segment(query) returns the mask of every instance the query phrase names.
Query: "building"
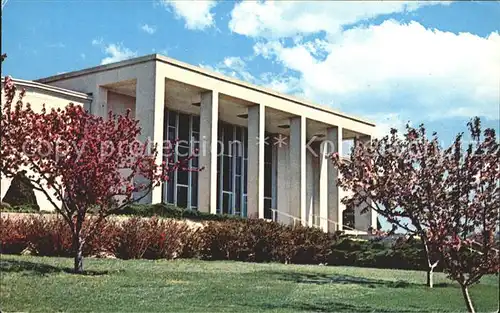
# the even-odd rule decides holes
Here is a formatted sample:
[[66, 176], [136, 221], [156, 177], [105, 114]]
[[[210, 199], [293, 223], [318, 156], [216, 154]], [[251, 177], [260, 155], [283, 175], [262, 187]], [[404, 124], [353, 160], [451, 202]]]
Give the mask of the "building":
[[[346, 223], [343, 219], [354, 214], [354, 223], [351, 227], [361, 231], [376, 226], [376, 213], [359, 214], [362, 208], [344, 208], [340, 201], [343, 195], [335, 183], [337, 172], [324, 155], [330, 152], [344, 153], [342, 147], [356, 140], [368, 141], [375, 130], [375, 125], [367, 121], [260, 87], [177, 61], [160, 55], [155, 54], [119, 62], [43, 78], [31, 83], [43, 93], [54, 93], [65, 101], [79, 99], [79, 103], [92, 113], [104, 116], [110, 110], [119, 115], [130, 109], [133, 116], [141, 122], [143, 140], [149, 138], [160, 145], [166, 140], [180, 138], [178, 152], [188, 154], [194, 148], [200, 148], [200, 154], [190, 162], [192, 167], [205, 167], [201, 172], [177, 172], [172, 180], [155, 189], [144, 201], [150, 203], [165, 202], [206, 212], [236, 214], [277, 220], [288, 223], [299, 221], [307, 225], [315, 225], [329, 231], [341, 230]], [[218, 149], [209, 149], [217, 144]]]

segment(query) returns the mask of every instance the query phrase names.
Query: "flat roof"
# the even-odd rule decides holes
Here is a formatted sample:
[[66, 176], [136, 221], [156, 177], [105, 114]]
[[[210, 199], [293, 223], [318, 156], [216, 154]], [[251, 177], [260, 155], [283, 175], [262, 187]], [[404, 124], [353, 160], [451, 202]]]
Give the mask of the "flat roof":
[[[86, 101], [91, 101], [93, 97], [84, 93], [71, 90], [50, 85], [35, 81], [24, 80], [15, 78], [12, 78], [14, 85], [25, 88], [29, 88], [46, 92], [62, 95], [73, 98]], [[6, 77], [1, 77], [1, 83], [3, 84]]]
[[64, 73], [35, 80], [37, 82], [46, 84], [57, 81], [95, 73], [105, 71], [126, 67], [152, 61], [157, 61], [165, 63], [190, 71], [226, 82], [279, 98], [309, 107], [345, 118], [363, 123], [371, 126], [375, 126], [374, 122], [355, 116], [346, 114], [323, 105], [318, 105], [308, 101], [292, 96], [277, 92], [271, 89], [226, 76], [203, 68], [186, 63], [158, 54], [153, 54], [104, 65], [97, 66], [75, 71]]

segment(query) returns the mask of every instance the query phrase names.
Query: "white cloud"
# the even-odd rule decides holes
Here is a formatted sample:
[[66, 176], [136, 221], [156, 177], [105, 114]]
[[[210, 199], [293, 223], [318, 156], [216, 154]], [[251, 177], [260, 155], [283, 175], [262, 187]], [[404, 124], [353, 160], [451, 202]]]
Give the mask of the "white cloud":
[[156, 31], [156, 26], [152, 25], [145, 24], [140, 27], [142, 31], [143, 31], [149, 34], [154, 34]]
[[121, 44], [108, 44], [104, 49], [104, 51], [108, 56], [101, 60], [101, 65], [120, 61], [132, 58], [137, 57], [137, 52], [131, 50], [125, 47]]
[[196, 30], [202, 30], [206, 28], [210, 27], [214, 25], [214, 13], [212, 13], [212, 9], [216, 6], [216, 1], [210, 0], [188, 1], [184, 1], [180, 0], [176, 1], [168, 0], [161, 0], [160, 3], [165, 7], [173, 10], [176, 18], [185, 20], [185, 27], [189, 29]]
[[103, 41], [103, 38], [101, 37], [97, 37], [99, 38], [94, 38], [91, 43], [92, 45], [97, 46], [102, 45]]
[[427, 29], [418, 23], [401, 24], [391, 19], [377, 26], [361, 27], [346, 30], [330, 42], [326, 40], [312, 40], [306, 43], [301, 42], [287, 46], [279, 41], [262, 41], [255, 44], [253, 53], [280, 63], [286, 68], [296, 72], [299, 80], [298, 84], [304, 96], [315, 101], [337, 107], [343, 110], [363, 115], [369, 115], [378, 112], [389, 112], [417, 120], [424, 118], [433, 120], [451, 117], [469, 117], [475, 114], [495, 119], [499, 117], [500, 70], [500, 34], [492, 33], [485, 38], [468, 33], [456, 34], [437, 30]]
[[222, 61], [214, 66], [199, 64], [202, 67], [236, 79], [242, 80], [249, 83], [266, 87], [278, 92], [293, 94], [298, 94], [300, 90], [299, 87], [299, 81], [296, 77], [291, 77], [285, 73], [280, 73], [278, 74], [269, 72], [265, 72], [255, 76], [250, 73], [247, 62], [243, 59], [239, 57], [227, 57]]
[[329, 34], [338, 33], [344, 25], [348, 25], [382, 15], [394, 13], [410, 12], [427, 5], [448, 4], [450, 2], [440, 1], [386, 1], [382, 2], [374, 1], [270, 1], [263, 2], [259, 1], [243, 1], [236, 4], [231, 13], [231, 19], [229, 23], [229, 28], [236, 33], [253, 37], [277, 38], [292, 37], [302, 34], [310, 34], [323, 31]]
[[86, 54], [85, 53], [81, 53], [80, 56], [83, 60], [84, 59], [86, 58]]

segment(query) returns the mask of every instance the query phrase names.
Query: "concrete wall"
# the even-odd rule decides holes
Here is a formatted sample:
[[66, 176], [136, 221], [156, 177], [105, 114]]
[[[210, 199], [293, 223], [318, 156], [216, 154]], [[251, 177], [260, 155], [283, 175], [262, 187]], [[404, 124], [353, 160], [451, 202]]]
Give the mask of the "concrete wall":
[[131, 110], [131, 117], [134, 118], [136, 109], [136, 101], [135, 97], [125, 95], [116, 93], [108, 90], [107, 95], [107, 101], [108, 111], [111, 110], [114, 114], [121, 115], [125, 115], [128, 108]]
[[[42, 84], [29, 81], [18, 80], [14, 80], [14, 83], [18, 89], [18, 90], [25, 89], [25, 96], [23, 100], [24, 104], [30, 103], [32, 109], [36, 112], [41, 112], [44, 103], [48, 110], [52, 108], [65, 108], [70, 102], [84, 107], [88, 107], [91, 101], [91, 98], [84, 94], [75, 92], [70, 90], [66, 90]], [[52, 204], [47, 200], [46, 196], [39, 191], [35, 191], [35, 194], [39, 207], [43, 210], [51, 211], [55, 209]], [[11, 183], [11, 179], [1, 176], [0, 179], [0, 197], [3, 199]], [[2, 83], [2, 93], [1, 98], [3, 104], [5, 101], [3, 90], [3, 81]]]

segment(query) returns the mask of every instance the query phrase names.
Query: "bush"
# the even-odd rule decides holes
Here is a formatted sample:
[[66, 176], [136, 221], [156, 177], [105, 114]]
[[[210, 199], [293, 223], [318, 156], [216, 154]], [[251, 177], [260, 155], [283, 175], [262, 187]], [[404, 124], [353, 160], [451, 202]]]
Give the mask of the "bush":
[[168, 204], [159, 203], [157, 204], [135, 204], [125, 207], [120, 213], [120, 215], [128, 215], [144, 217], [150, 217], [157, 216], [166, 218], [181, 219], [188, 219], [198, 221], [212, 221], [235, 220], [245, 219], [239, 216], [224, 214], [214, 214], [203, 212], [196, 210], [179, 208]]
[[0, 226], [0, 253], [13, 254], [18, 254], [22, 252], [28, 245], [25, 231], [29, 228], [25, 219], [20, 219], [2, 218]]
[[[84, 256], [95, 255], [104, 252], [123, 259], [136, 259], [141, 258], [154, 259], [197, 258], [209, 260], [232, 260], [250, 262], [274, 262], [304, 264], [320, 264], [388, 268], [425, 270], [427, 265], [424, 253], [418, 240], [399, 238], [394, 245], [388, 242], [372, 240], [363, 240], [325, 233], [319, 229], [300, 226], [287, 226], [259, 219], [232, 219], [221, 221], [208, 221], [198, 228], [191, 228], [184, 222], [162, 219], [155, 217], [149, 219], [134, 217], [120, 222], [112, 220], [102, 221], [92, 235], [88, 237], [84, 250]], [[35, 254], [50, 256], [71, 256], [71, 233], [65, 221], [53, 215], [33, 215], [28, 217], [2, 218], [0, 232], [0, 252], [18, 254], [28, 247]], [[83, 231], [84, 235], [88, 230], [86, 222]]]
[[171, 220], [160, 220], [155, 217], [147, 220], [135, 217], [121, 223], [121, 229], [117, 237], [117, 245], [115, 251], [116, 256], [123, 259], [137, 259], [141, 258], [152, 259], [158, 259], [163, 258], [170, 259], [177, 258], [183, 255], [184, 248], [192, 231], [186, 224]]
[[275, 262], [309, 264], [314, 264], [326, 262], [331, 244], [335, 239], [333, 235], [325, 233], [318, 229], [299, 226], [295, 227], [286, 226], [273, 222], [257, 219], [250, 219], [241, 221], [209, 222], [199, 233], [202, 244], [200, 254], [203, 259], [218, 260], [234, 260], [252, 262]]

